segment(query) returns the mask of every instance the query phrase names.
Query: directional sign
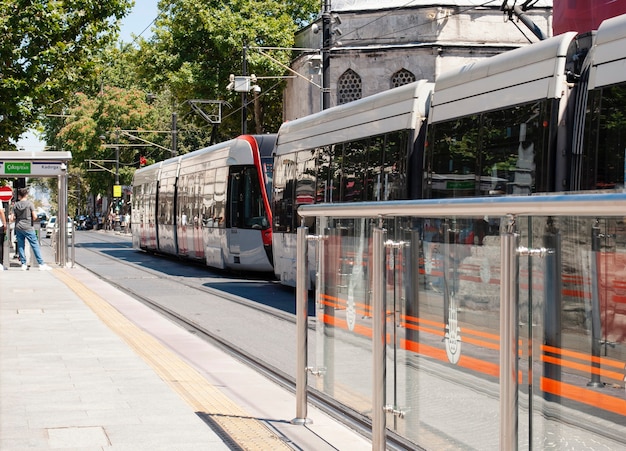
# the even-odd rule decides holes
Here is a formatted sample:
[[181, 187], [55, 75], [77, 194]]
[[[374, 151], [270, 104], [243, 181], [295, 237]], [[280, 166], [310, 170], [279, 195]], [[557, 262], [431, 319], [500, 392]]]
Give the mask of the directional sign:
[[7, 202], [11, 200], [13, 196], [13, 191], [11, 187], [7, 186], [1, 186], [0, 189], [0, 201], [5, 202]]

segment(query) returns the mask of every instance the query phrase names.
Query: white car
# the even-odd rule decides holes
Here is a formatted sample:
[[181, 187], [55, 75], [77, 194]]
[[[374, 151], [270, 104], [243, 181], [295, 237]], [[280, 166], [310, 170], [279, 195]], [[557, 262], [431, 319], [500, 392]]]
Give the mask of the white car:
[[[46, 226], [46, 237], [50, 237], [57, 229], [57, 217], [55, 216], [51, 216]], [[71, 236], [72, 234], [73, 224], [72, 220], [68, 217], [67, 224], [67, 236]]]
[[50, 237], [52, 234], [54, 230], [56, 223], [56, 216], [51, 216], [48, 221], [45, 229], [46, 237]]

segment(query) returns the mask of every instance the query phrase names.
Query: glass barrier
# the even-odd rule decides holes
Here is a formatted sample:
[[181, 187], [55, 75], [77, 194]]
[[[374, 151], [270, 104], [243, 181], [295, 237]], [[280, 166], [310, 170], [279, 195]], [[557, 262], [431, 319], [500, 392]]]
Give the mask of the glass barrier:
[[[425, 449], [465, 449], [500, 450], [500, 407], [500, 336], [501, 232], [512, 220], [508, 217], [396, 217], [387, 219], [318, 217], [316, 229], [323, 238], [319, 240], [316, 312], [315, 355], [308, 360], [313, 366], [324, 369], [322, 376], [308, 380], [311, 388], [322, 391], [348, 407], [371, 418], [373, 373], [372, 334], [373, 229], [380, 226], [385, 230], [384, 263], [384, 301], [386, 320], [385, 408], [387, 428]], [[517, 249], [541, 249], [535, 253], [518, 252], [514, 284], [518, 355], [516, 373], [518, 449], [618, 449], [626, 446], [626, 225], [623, 217], [534, 217], [517, 217], [514, 226]]]

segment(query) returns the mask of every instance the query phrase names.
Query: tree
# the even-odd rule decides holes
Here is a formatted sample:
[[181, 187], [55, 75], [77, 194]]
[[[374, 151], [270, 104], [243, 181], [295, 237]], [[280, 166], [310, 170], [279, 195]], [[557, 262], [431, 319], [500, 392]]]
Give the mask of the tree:
[[[89, 96], [83, 93], [76, 93], [67, 111], [67, 117], [63, 126], [57, 134], [57, 141], [61, 142], [64, 150], [72, 152], [72, 166], [77, 166], [83, 169], [83, 178], [82, 185], [88, 185], [90, 193], [106, 195], [111, 194], [114, 181], [112, 174], [115, 170], [116, 162], [119, 162], [119, 180], [122, 185], [130, 185], [134, 171], [139, 165], [139, 158], [143, 152], [130, 141], [128, 130], [153, 130], [156, 123], [157, 111], [148, 104], [145, 93], [140, 90], [103, 86], [101, 91], [95, 96]], [[162, 152], [156, 147], [157, 159], [162, 159]], [[154, 135], [147, 134], [146, 139], [156, 139]]]
[[94, 58], [98, 51], [116, 39], [119, 28], [118, 21], [128, 13], [133, 0], [77, 0], [72, 2], [4, 0], [0, 4], [0, 150], [9, 150], [15, 147], [10, 141], [17, 141], [22, 134], [36, 125], [55, 103], [64, 101], [67, 96], [76, 90], [82, 90], [93, 78], [98, 63]]
[[[165, 87], [172, 93], [174, 106], [182, 105], [190, 99], [222, 100], [233, 108], [229, 111], [224, 111], [220, 132], [215, 139], [219, 141], [233, 137], [240, 132], [242, 95], [226, 92], [230, 74], [242, 75], [242, 56], [244, 46], [289, 48], [293, 46], [295, 32], [299, 26], [311, 20], [319, 5], [318, 0], [230, 0], [226, 1], [173, 0], [159, 3], [162, 13], [156, 23], [155, 35], [148, 41], [140, 41], [141, 50], [138, 55], [137, 68], [139, 75], [147, 81], [150, 89], [157, 92]], [[265, 120], [263, 127], [265, 131], [276, 131], [282, 121], [282, 83], [270, 79], [262, 88], [261, 103]], [[251, 49], [247, 54], [247, 73], [265, 77], [285, 75], [284, 68]], [[292, 54], [289, 50], [274, 51], [273, 57], [287, 65]], [[252, 112], [253, 108], [251, 103], [247, 111]]]

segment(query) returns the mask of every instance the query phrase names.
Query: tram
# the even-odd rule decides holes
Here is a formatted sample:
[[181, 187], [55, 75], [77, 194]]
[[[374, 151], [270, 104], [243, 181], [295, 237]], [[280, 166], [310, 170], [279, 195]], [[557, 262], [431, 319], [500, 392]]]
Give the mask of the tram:
[[[624, 189], [626, 166], [626, 15], [605, 20], [596, 32], [583, 35], [571, 32], [470, 64], [441, 75], [434, 84], [420, 81], [283, 124], [278, 133], [274, 159], [273, 212], [275, 274], [284, 285], [295, 285], [296, 229], [303, 223], [296, 209], [305, 204], [461, 197], [526, 196], [543, 193]], [[540, 394], [544, 399], [590, 415], [616, 427], [615, 438], [624, 446], [626, 407], [624, 393], [626, 354], [626, 212], [617, 212], [615, 218], [535, 218], [517, 226], [526, 246], [541, 245], [559, 250], [544, 263], [526, 259], [521, 263], [519, 302], [520, 336], [526, 349], [520, 357], [520, 373], [527, 395]], [[389, 346], [406, 361], [395, 362], [390, 379], [402, 378], [414, 354], [442, 364], [443, 372], [453, 368], [459, 381], [478, 377], [484, 381], [498, 381], [499, 245], [500, 218], [412, 218], [384, 222], [391, 241], [411, 244], [408, 251], [395, 251], [387, 275]], [[325, 218], [323, 223], [304, 222], [311, 232], [326, 238], [308, 245], [322, 246], [320, 271], [312, 270], [309, 281], [318, 283], [320, 316], [325, 327], [334, 327], [336, 332], [318, 335], [324, 340], [345, 335], [371, 337], [370, 293], [371, 221]], [[430, 413], [415, 406], [412, 411], [424, 422]], [[341, 349], [337, 343], [318, 345], [317, 349]], [[554, 415], [553, 404], [545, 404], [545, 418]], [[348, 386], [348, 381], [334, 380], [328, 386]], [[528, 422], [543, 425], [530, 412]], [[316, 250], [308, 252], [312, 269]], [[396, 398], [388, 402], [395, 407], [404, 401]]]
[[202, 263], [214, 268], [247, 271], [271, 272], [273, 268], [271, 217], [269, 190], [272, 180], [272, 153], [276, 135], [242, 135], [235, 139], [166, 160], [137, 170], [133, 182], [132, 217], [131, 225], [134, 248], [152, 252], [166, 254]]

